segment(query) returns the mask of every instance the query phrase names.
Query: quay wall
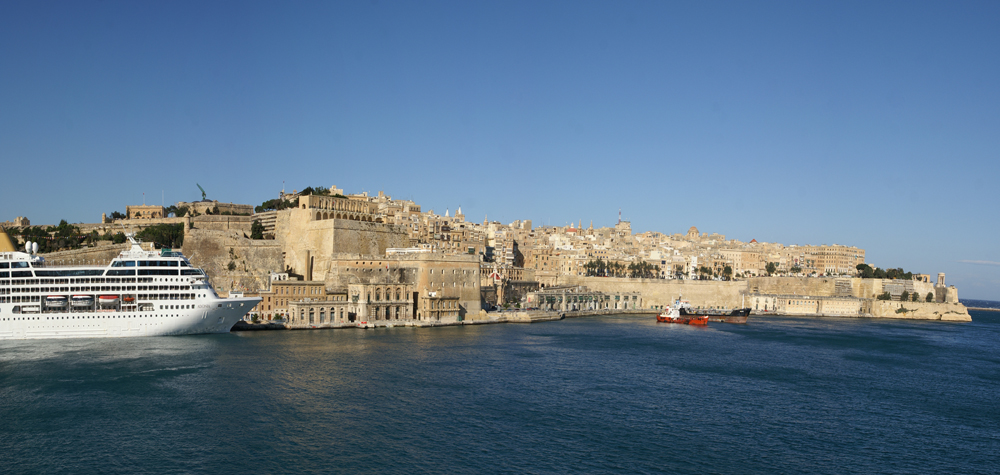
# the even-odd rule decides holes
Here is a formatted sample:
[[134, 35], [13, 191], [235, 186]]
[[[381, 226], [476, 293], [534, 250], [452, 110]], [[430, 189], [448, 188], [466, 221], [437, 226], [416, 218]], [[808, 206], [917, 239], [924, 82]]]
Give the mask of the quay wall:
[[879, 318], [931, 320], [962, 322], [968, 322], [972, 321], [967, 308], [961, 303], [896, 302], [890, 301], [873, 301], [872, 306], [872, 317]]

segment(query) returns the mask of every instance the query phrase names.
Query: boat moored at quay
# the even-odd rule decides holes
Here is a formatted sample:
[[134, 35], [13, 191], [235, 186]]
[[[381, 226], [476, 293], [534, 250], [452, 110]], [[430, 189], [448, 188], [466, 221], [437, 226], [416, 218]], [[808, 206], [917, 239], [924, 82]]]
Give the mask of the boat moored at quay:
[[689, 302], [685, 300], [677, 299], [672, 306], [668, 306], [657, 316], [657, 320], [661, 322], [674, 323], [680, 323], [694, 325], [705, 325], [709, 322], [738, 323], [746, 323], [751, 310], [750, 308], [743, 308], [729, 311], [725, 310], [703, 309], [696, 309], [691, 306]]
[[24, 253], [15, 249], [6, 233], [0, 230], [0, 339], [89, 338], [202, 334], [209, 333], [225, 333], [259, 302], [260, 298], [222, 298], [217, 295], [203, 270], [193, 267], [182, 254], [168, 249], [144, 250], [135, 238], [129, 234], [130, 249], [123, 251], [106, 266], [47, 266], [35, 247], [28, 242]]

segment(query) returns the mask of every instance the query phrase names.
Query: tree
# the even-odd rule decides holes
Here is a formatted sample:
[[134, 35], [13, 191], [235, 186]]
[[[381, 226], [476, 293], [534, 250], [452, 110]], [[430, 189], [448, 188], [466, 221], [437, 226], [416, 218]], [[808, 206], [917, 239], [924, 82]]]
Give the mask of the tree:
[[884, 300], [886, 301], [891, 300], [891, 294], [887, 291], [877, 296], [878, 301], [879, 300]]
[[900, 301], [904, 301], [904, 302], [909, 300], [909, 292], [904, 290], [901, 295], [900, 297]]
[[798, 274], [802, 272], [802, 268], [798, 266], [794, 266], [790, 268], [790, 272], [794, 274]]
[[777, 269], [777, 265], [776, 264], [772, 262], [768, 262], [765, 269], [768, 275], [770, 276], [775, 273]]
[[862, 263], [857, 265], [856, 268], [858, 271], [858, 276], [862, 278], [873, 278], [875, 275], [874, 269], [872, 269], [870, 265]]
[[918, 302], [919, 300], [919, 296], [917, 292], [914, 292], [911, 296], [911, 300], [914, 302]]
[[182, 222], [175, 224], [160, 224], [148, 227], [137, 234], [137, 237], [147, 242], [152, 242], [160, 247], [178, 248], [183, 245], [184, 231]]
[[302, 190], [299, 194], [301, 196], [312, 195], [325, 196], [330, 194], [330, 189], [321, 186], [313, 187], [309, 186]]
[[728, 265], [726, 265], [723, 270], [723, 274], [727, 281], [732, 279], [733, 271], [732, 267]]
[[261, 222], [258, 220], [252, 222], [251, 229], [251, 239], [255, 239], [259, 240], [264, 238], [263, 234], [264, 230], [264, 227]]
[[934, 294], [933, 292], [928, 292], [925, 299], [927, 303], [928, 302], [934, 302], [935, 299]]
[[285, 209], [298, 207], [298, 199], [291, 200], [291, 201], [279, 199], [274, 199], [265, 201], [259, 206], [255, 207], [255, 212], [259, 213], [268, 211]]
[[57, 227], [51, 227], [47, 229], [47, 232], [55, 232], [54, 237], [69, 237], [79, 235], [80, 231], [78, 227], [73, 225], [68, 224], [66, 220], [62, 219]]

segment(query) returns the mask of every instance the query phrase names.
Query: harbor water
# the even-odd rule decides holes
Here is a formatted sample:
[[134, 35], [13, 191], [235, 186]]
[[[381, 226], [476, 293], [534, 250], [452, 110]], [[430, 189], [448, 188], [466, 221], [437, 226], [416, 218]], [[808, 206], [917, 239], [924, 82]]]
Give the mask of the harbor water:
[[401, 473], [997, 473], [1000, 461], [1000, 313], [972, 311], [972, 324], [861, 319], [752, 317], [748, 325], [712, 324], [706, 328], [656, 323], [651, 316], [603, 316], [541, 323], [360, 330], [278, 331], [178, 337], [0, 342], [0, 466], [4, 473]]

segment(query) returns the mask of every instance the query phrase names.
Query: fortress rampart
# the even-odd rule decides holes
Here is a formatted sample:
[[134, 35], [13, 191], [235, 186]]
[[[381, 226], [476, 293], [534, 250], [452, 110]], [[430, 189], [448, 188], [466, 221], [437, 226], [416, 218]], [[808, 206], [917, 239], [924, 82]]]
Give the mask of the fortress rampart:
[[[972, 321], [967, 309], [958, 302], [957, 290], [953, 287], [936, 286], [926, 282], [875, 279], [841, 278], [762, 277], [739, 281], [713, 281], [646, 279], [564, 276], [559, 279], [560, 285], [580, 285], [592, 290], [610, 293], [636, 291], [641, 292], [646, 307], [659, 308], [671, 304], [680, 295], [695, 307], [728, 308], [750, 307], [756, 312], [784, 315], [835, 316], [964, 321]], [[904, 291], [917, 294], [919, 302], [881, 301], [874, 298], [886, 291], [897, 297]], [[934, 296], [935, 302], [925, 302], [927, 292]]]
[[281, 248], [274, 240], [254, 240], [246, 238], [241, 231], [205, 229], [186, 229], [182, 251], [194, 266], [203, 268], [211, 280], [214, 287], [222, 295], [231, 290], [239, 290], [256, 293], [269, 287], [270, 274], [282, 269]]
[[695, 306], [720, 308], [738, 308], [741, 304], [742, 296], [746, 291], [746, 281], [714, 281], [647, 279], [567, 276], [561, 276], [558, 285], [567, 285], [584, 286], [591, 290], [607, 293], [640, 292], [644, 303], [647, 307], [658, 308], [673, 304], [674, 300], [681, 296]]

